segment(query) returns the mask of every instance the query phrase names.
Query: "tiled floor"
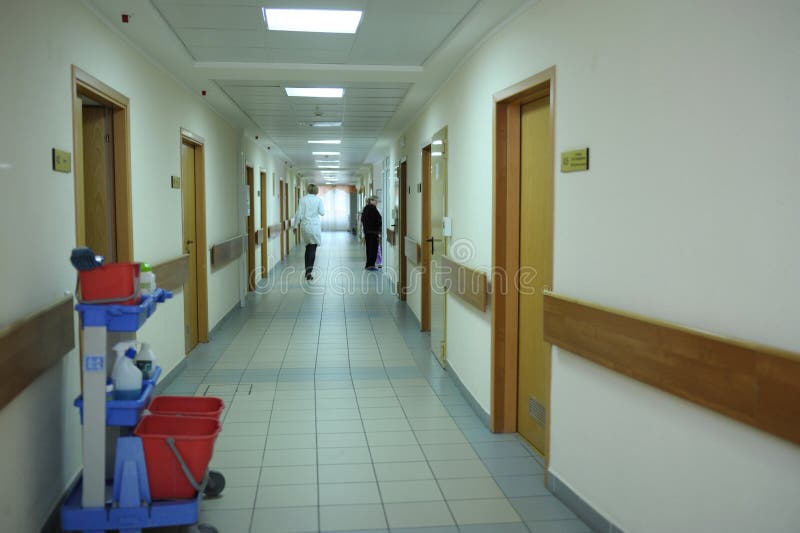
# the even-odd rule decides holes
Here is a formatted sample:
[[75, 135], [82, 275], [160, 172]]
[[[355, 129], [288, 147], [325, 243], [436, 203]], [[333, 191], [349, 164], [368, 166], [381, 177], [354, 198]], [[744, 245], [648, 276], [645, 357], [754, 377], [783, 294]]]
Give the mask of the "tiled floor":
[[201, 521], [214, 525], [222, 533], [269, 533], [334, 531], [448, 533], [518, 533], [577, 533], [591, 530], [543, 488], [543, 468], [517, 435], [490, 433], [464, 399], [448, 375], [431, 356], [428, 335], [420, 333], [412, 313], [390, 293], [385, 275], [363, 272], [363, 251], [348, 233], [327, 234], [317, 254], [317, 279], [311, 284], [299, 283], [303, 257], [299, 248], [271, 274], [269, 289], [249, 298], [248, 307], [231, 316], [209, 344], [201, 345], [190, 355], [187, 366], [164, 393], [210, 395], [224, 398], [223, 430], [216, 443], [212, 467], [225, 475], [228, 484], [220, 497], [202, 502]]

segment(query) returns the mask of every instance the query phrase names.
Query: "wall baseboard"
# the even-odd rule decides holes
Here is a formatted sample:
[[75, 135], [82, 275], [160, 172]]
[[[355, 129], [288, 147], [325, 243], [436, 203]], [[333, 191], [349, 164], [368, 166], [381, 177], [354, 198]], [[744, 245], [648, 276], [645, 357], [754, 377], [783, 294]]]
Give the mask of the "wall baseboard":
[[559, 477], [549, 469], [548, 476], [547, 489], [559, 500], [589, 526], [595, 533], [624, 533], [624, 531], [605, 517], [569, 487], [561, 481]]
[[454, 369], [446, 362], [446, 369], [455, 384], [471, 408], [487, 429], [490, 427], [490, 415], [486, 412], [483, 409], [471, 393], [465, 386]]

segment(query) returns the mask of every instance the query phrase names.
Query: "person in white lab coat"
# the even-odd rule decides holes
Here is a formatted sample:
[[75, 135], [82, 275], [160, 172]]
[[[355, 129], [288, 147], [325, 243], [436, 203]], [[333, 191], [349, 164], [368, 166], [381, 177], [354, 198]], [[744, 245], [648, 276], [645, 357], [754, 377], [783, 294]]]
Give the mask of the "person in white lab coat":
[[301, 236], [306, 245], [305, 254], [305, 280], [313, 280], [312, 272], [314, 264], [316, 251], [317, 246], [321, 244], [321, 223], [320, 216], [324, 216], [325, 212], [323, 202], [321, 198], [317, 196], [318, 190], [318, 186], [312, 183], [307, 186], [307, 194], [300, 199], [297, 211], [294, 220], [295, 231], [299, 228]]

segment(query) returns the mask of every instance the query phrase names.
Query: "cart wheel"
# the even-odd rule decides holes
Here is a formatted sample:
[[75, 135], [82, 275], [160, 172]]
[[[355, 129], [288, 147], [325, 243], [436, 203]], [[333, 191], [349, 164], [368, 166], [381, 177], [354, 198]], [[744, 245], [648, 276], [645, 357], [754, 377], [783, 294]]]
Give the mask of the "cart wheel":
[[225, 487], [225, 477], [219, 472], [212, 470], [209, 473], [209, 478], [204, 491], [204, 495], [208, 497], [215, 497], [220, 495]]

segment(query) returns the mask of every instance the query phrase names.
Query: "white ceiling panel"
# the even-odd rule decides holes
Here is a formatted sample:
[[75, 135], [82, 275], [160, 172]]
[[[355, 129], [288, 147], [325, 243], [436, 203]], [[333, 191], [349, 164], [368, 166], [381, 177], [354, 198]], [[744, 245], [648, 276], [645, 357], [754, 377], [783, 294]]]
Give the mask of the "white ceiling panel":
[[214, 47], [186, 46], [192, 56], [197, 61], [207, 61], [211, 62], [222, 61], [245, 62], [263, 62], [267, 60], [264, 49], [260, 47], [256, 48], [236, 47]]
[[263, 48], [265, 43], [265, 36], [263, 31], [243, 30], [209, 29], [197, 29], [186, 28], [182, 29], [176, 29], [176, 32], [183, 42], [188, 46], [221, 47], [258, 47]]
[[265, 31], [265, 27], [260, 7], [256, 6], [235, 6], [213, 5], [178, 4], [169, 0], [153, 0], [153, 3], [173, 29], [187, 28], [210, 29], [258, 30]]
[[283, 63], [311, 63], [334, 64], [341, 64], [346, 62], [349, 54], [349, 50], [337, 50], [324, 48], [316, 49], [301, 49], [285, 48], [281, 49], [271, 48], [266, 49], [270, 62]]

